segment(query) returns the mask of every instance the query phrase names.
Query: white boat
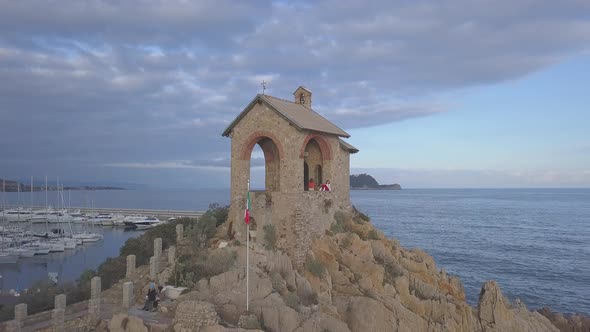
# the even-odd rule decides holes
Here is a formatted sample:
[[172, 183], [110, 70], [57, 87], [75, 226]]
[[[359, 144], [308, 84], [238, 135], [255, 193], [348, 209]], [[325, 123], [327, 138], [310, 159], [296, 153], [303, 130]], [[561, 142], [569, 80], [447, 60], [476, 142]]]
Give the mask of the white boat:
[[46, 243], [49, 248], [49, 252], [63, 252], [65, 251], [65, 247], [63, 243], [57, 242], [51, 242], [51, 241]]
[[49, 254], [50, 250], [50, 247], [43, 244], [39, 242], [32, 242], [21, 246], [21, 248], [34, 250], [36, 256], [37, 255], [44, 255]]
[[15, 222], [28, 221], [32, 216], [32, 211], [27, 209], [17, 208], [19, 209], [12, 209], [3, 211], [4, 219], [9, 222]]
[[82, 240], [83, 243], [91, 242], [95, 242], [99, 241], [103, 239], [103, 235], [95, 233], [91, 233], [85, 232], [84, 233], [74, 234], [72, 238]]
[[51, 223], [66, 223], [71, 222], [72, 218], [65, 209], [54, 211], [53, 211], [47, 215], [47, 221]]
[[94, 225], [111, 226], [113, 226], [115, 221], [118, 220], [123, 219], [122, 215], [107, 213], [99, 213], [99, 214], [92, 217], [88, 218], [88, 222]]
[[77, 245], [77, 241], [75, 239], [67, 238], [58, 238], [60, 239], [55, 239], [48, 242], [52, 244], [63, 245], [64, 249], [75, 249]]
[[38, 223], [45, 222], [49, 213], [53, 212], [53, 209], [49, 208], [50, 209], [33, 210], [32, 213], [30, 220], [33, 223]]
[[155, 217], [137, 216], [127, 216], [124, 220], [124, 224], [129, 227], [131, 227], [137, 229], [147, 229], [152, 228], [160, 224], [161, 224], [165, 223]]
[[9, 254], [16, 255], [14, 256], [21, 257], [33, 257], [36, 253], [34, 249], [28, 248], [18, 248], [14, 247], [12, 248], [8, 248], [4, 251]]
[[15, 264], [18, 260], [18, 256], [7, 252], [0, 252], [0, 264]]

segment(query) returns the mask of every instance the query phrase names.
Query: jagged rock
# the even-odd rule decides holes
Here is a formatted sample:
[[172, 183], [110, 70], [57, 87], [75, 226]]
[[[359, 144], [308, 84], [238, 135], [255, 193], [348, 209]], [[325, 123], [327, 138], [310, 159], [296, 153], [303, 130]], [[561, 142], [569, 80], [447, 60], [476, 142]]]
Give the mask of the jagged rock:
[[297, 295], [301, 298], [309, 297], [309, 296], [314, 293], [314, 290], [311, 285], [310, 281], [304, 277], [298, 274], [296, 275]]
[[300, 318], [298, 312], [287, 306], [282, 298], [276, 293], [271, 293], [268, 297], [261, 301], [253, 302], [250, 308], [252, 312], [255, 312], [260, 319], [261, 323], [270, 331], [283, 332], [290, 332], [295, 330], [300, 324]]
[[387, 241], [381, 240], [374, 240], [370, 241], [371, 246], [374, 257], [375, 260], [380, 261], [386, 263], [391, 263], [396, 261], [391, 251], [386, 247], [385, 242]]
[[263, 332], [265, 332], [259, 329], [252, 329], [234, 328], [230, 328], [219, 325], [214, 325], [216, 326], [211, 326], [205, 327], [197, 331], [200, 332], [254, 332], [258, 331]]
[[211, 303], [199, 301], [183, 301], [178, 304], [173, 322], [174, 332], [183, 332], [198, 331], [202, 328], [208, 326], [213, 326], [218, 324], [219, 318], [214, 306]]
[[239, 317], [238, 326], [245, 329], [260, 329], [261, 327], [260, 323], [257, 318], [255, 314], [252, 314], [248, 315], [243, 315]]
[[308, 281], [310, 286], [312, 290], [308, 290], [306, 283], [303, 287], [305, 291], [301, 292], [300, 298], [308, 298], [312, 294], [317, 294], [317, 299], [320, 303], [325, 304], [331, 304], [332, 292], [332, 282], [330, 273], [324, 273], [320, 278], [307, 271], [304, 272], [305, 277], [304, 280]]
[[271, 272], [275, 272], [279, 273], [286, 283], [288, 287], [292, 289], [296, 288], [295, 275], [295, 271], [291, 261], [287, 254], [283, 253], [279, 251], [274, 252], [270, 253], [268, 259], [271, 266], [270, 268]]
[[148, 332], [148, 328], [144, 325], [143, 320], [135, 316], [129, 316], [125, 314], [115, 314], [109, 322], [108, 327], [110, 332]]
[[373, 299], [365, 297], [350, 297], [345, 305], [341, 304], [338, 306], [340, 315], [345, 319], [350, 330], [354, 332], [357, 331], [361, 332], [368, 331], [395, 331], [398, 327], [397, 320], [391, 311], [387, 310], [383, 304]]
[[514, 317], [513, 313], [509, 310], [504, 302], [504, 298], [499, 287], [495, 281], [488, 281], [483, 285], [479, 296], [478, 307], [478, 316], [482, 324], [490, 326], [500, 321], [512, 320]]
[[[355, 249], [343, 253], [342, 258], [342, 264], [346, 265], [353, 273], [355, 280], [364, 281], [358, 285], [363, 289], [368, 290], [374, 289], [381, 292], [383, 286], [384, 268], [380, 265], [373, 262], [372, 250], [368, 242], [360, 240], [355, 234], [356, 239], [352, 241], [351, 249]], [[362, 242], [365, 244], [360, 244]]]
[[296, 332], [321, 331], [344, 332], [350, 332], [350, 330], [346, 324], [342, 321], [330, 316], [323, 313], [315, 313], [312, 317], [303, 322], [301, 326], [295, 330]]

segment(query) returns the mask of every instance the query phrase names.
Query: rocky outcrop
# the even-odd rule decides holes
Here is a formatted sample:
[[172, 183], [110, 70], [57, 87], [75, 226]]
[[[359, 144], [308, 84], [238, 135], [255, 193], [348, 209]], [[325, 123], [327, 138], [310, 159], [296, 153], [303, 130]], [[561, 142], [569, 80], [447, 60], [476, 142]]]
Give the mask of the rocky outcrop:
[[[314, 240], [307, 254], [307, 262], [297, 270], [288, 255], [279, 251], [270, 251], [254, 244], [250, 251], [249, 294], [246, 295], [245, 246], [238, 247], [237, 261], [230, 270], [207, 279], [201, 279], [190, 292], [180, 296], [174, 315], [173, 327], [175, 331], [231, 331], [254, 330], [298, 332], [309, 331], [455, 331], [557, 331], [556, 327], [539, 313], [528, 311], [524, 305], [512, 306], [505, 299], [499, 286], [493, 281], [484, 283], [476, 309], [469, 306], [460, 280], [438, 269], [432, 257], [418, 249], [406, 250], [395, 240], [386, 239], [365, 220], [354, 220], [344, 225], [345, 232], [334, 234], [329, 231], [323, 236]], [[236, 250], [229, 247], [215, 250]], [[246, 309], [246, 297], [250, 300]]]
[[130, 316], [126, 314], [117, 314], [111, 319], [108, 325], [109, 331], [114, 332], [148, 332], [148, 328], [144, 324], [142, 319], [138, 317], [134, 316]]
[[551, 321], [561, 332], [575, 332], [590, 331], [590, 317], [587, 317], [580, 314], [562, 315], [564, 314], [552, 312], [549, 308], [545, 307], [537, 311]]
[[175, 332], [184, 332], [199, 331], [206, 327], [218, 325], [219, 319], [214, 306], [210, 303], [198, 301], [183, 301], [178, 304], [173, 322], [173, 327]]

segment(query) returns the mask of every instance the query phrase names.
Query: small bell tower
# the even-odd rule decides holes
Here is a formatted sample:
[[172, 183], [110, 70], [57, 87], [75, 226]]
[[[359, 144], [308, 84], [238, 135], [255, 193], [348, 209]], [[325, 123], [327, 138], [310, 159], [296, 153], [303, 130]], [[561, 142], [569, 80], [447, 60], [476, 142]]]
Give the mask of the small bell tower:
[[311, 109], [312, 101], [312, 92], [308, 89], [302, 86], [300, 86], [295, 90], [294, 94], [295, 98], [295, 103], [300, 104], [304, 106], [309, 109]]

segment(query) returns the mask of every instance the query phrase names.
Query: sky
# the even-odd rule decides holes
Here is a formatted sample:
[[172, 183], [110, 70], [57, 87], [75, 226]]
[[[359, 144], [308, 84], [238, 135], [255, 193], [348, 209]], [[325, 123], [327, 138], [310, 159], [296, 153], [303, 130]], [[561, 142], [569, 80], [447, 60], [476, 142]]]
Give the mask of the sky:
[[[361, 151], [351, 156], [351, 172], [372, 174], [381, 183], [398, 183], [407, 188], [490, 187], [590, 187], [590, 0], [547, 1], [370, 1], [321, 0], [315, 1], [105, 1], [0, 1], [0, 178], [25, 179], [59, 178], [67, 183], [140, 184], [162, 188], [229, 188], [229, 140], [220, 133], [261, 90], [261, 81], [268, 81], [266, 94], [291, 100], [293, 91], [302, 84], [313, 92], [313, 109], [352, 134], [348, 141]], [[259, 180], [263, 173], [261, 153], [254, 150], [252, 177]]]

